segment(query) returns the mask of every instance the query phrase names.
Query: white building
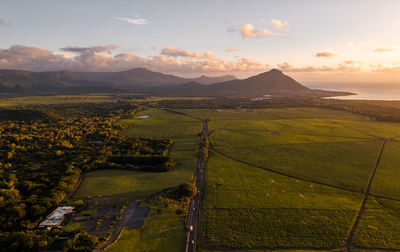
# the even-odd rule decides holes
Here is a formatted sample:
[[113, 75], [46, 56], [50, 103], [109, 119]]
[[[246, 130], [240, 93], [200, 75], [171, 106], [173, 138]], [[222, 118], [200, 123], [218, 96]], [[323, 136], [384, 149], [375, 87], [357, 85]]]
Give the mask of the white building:
[[65, 215], [68, 214], [72, 213], [74, 207], [70, 206], [66, 206], [62, 207], [59, 207], [52, 212], [51, 214], [46, 217], [46, 219], [41, 222], [38, 227], [41, 228], [49, 228], [47, 229], [55, 228], [59, 228], [64, 220], [65, 219]]

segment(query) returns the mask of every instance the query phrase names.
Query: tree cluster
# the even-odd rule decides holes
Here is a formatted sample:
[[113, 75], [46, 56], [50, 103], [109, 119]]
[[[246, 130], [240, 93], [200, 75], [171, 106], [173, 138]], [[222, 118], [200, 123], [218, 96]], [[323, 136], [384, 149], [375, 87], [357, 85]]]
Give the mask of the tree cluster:
[[[13, 251], [29, 251], [42, 250], [55, 236], [56, 232], [38, 231], [32, 231], [44, 217], [63, 201], [74, 189], [82, 173], [91, 170], [108, 168], [133, 169], [136, 165], [150, 171], [166, 171], [172, 169], [175, 165], [175, 161], [168, 156], [168, 151], [174, 142], [169, 139], [133, 138], [124, 137], [121, 133], [129, 126], [119, 123], [120, 119], [130, 117], [140, 108], [132, 104], [109, 103], [111, 104], [70, 104], [44, 105], [33, 107], [31, 116], [27, 116], [28, 120], [21, 120], [20, 114], [29, 114], [29, 109], [22, 112], [15, 110], [16, 116], [8, 116], [6, 120], [0, 120], [0, 247]], [[74, 244], [71, 248], [78, 249]], [[43, 113], [52, 116], [42, 116]], [[81, 237], [76, 238], [78, 242]]]

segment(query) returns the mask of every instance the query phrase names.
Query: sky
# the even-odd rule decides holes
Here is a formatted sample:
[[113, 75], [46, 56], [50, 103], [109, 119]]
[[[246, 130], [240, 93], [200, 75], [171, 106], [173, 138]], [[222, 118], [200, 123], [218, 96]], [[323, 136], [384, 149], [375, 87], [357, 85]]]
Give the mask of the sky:
[[230, 74], [243, 78], [275, 68], [301, 81], [310, 82], [347, 82], [400, 83], [400, 0], [338, 0], [332, 1], [310, 0], [295, 1], [243, 0], [157, 0], [0, 0], [0, 69], [19, 69], [35, 71], [56, 71], [60, 70], [83, 71], [121, 71], [136, 67], [145, 67], [151, 70], [187, 77], [203, 75], [216, 76]]

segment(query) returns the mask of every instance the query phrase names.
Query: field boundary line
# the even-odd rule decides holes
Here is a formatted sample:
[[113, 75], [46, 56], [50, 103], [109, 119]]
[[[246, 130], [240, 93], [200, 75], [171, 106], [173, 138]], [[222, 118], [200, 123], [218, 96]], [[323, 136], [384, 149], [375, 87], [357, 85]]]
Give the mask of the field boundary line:
[[379, 136], [378, 136], [368, 133], [365, 132], [357, 129], [355, 129], [349, 126], [345, 125], [344, 126], [341, 122], [335, 123], [331, 121], [330, 121], [331, 123], [340, 125], [343, 128], [349, 129], [355, 132], [357, 132], [367, 136], [370, 136], [374, 138], [378, 138], [379, 140]]
[[364, 195], [365, 195], [357, 215], [356, 220], [355, 220], [347, 238], [345, 247], [346, 247], [348, 251], [351, 251], [351, 249], [354, 245], [352, 243], [354, 235], [354, 233], [357, 227], [363, 213], [364, 213], [367, 201], [370, 194], [370, 190], [376, 173], [376, 171], [380, 163], [381, 158], [386, 144], [386, 140], [384, 140], [378, 157], [374, 168], [372, 171], [370, 178], [367, 185], [365, 189]]
[[250, 163], [231, 156], [217, 149], [211, 147], [212, 150], [220, 154], [221, 155], [233, 160], [247, 165], [250, 166], [268, 171], [272, 173], [278, 174], [287, 177], [308, 182], [325, 186], [342, 190], [346, 191], [360, 194], [364, 194], [364, 192], [362, 192], [339, 186], [326, 183], [314, 180], [301, 177], [283, 172], [275, 170], [270, 168], [259, 166], [255, 164]]
[[354, 139], [354, 141], [336, 141], [338, 142], [332, 141], [318, 142], [298, 143], [286, 143], [268, 144], [258, 145], [240, 146], [224, 147], [220, 147], [215, 144], [214, 143], [214, 148], [219, 149], [228, 149], [255, 148], [272, 146], [276, 146], [283, 145], [281, 146], [288, 145], [309, 145], [326, 144], [345, 143], [358, 143], [372, 141], [377, 142], [380, 140], [376, 139], [368, 139], [362, 140], [358, 139]]
[[160, 108], [161, 110], [176, 114], [188, 117], [196, 120], [203, 121], [203, 119], [187, 114], [183, 112], [176, 111], [171, 109], [165, 108]]

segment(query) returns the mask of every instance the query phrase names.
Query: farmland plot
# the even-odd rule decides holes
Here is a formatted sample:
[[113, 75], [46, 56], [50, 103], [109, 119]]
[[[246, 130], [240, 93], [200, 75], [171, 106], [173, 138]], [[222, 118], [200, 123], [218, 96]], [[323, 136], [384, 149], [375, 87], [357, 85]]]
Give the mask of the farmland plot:
[[[384, 141], [388, 141], [378, 167], [371, 192], [378, 198], [370, 196], [365, 213], [356, 228], [352, 245], [362, 248], [387, 248], [398, 249], [398, 240], [395, 236], [400, 215], [397, 200], [391, 201], [382, 197], [400, 198], [398, 187], [399, 159], [400, 147], [397, 142], [388, 142], [397, 140], [400, 130], [400, 124], [375, 121], [366, 117], [345, 112], [318, 108], [274, 108], [254, 110], [188, 110], [184, 112], [202, 118], [209, 118], [209, 127], [211, 147], [205, 180], [205, 196], [203, 204], [203, 212], [202, 245], [203, 249], [223, 248], [238, 249], [339, 249], [344, 247], [351, 228], [359, 211], [366, 187], [376, 163]], [[376, 227], [379, 231], [370, 231]]]

